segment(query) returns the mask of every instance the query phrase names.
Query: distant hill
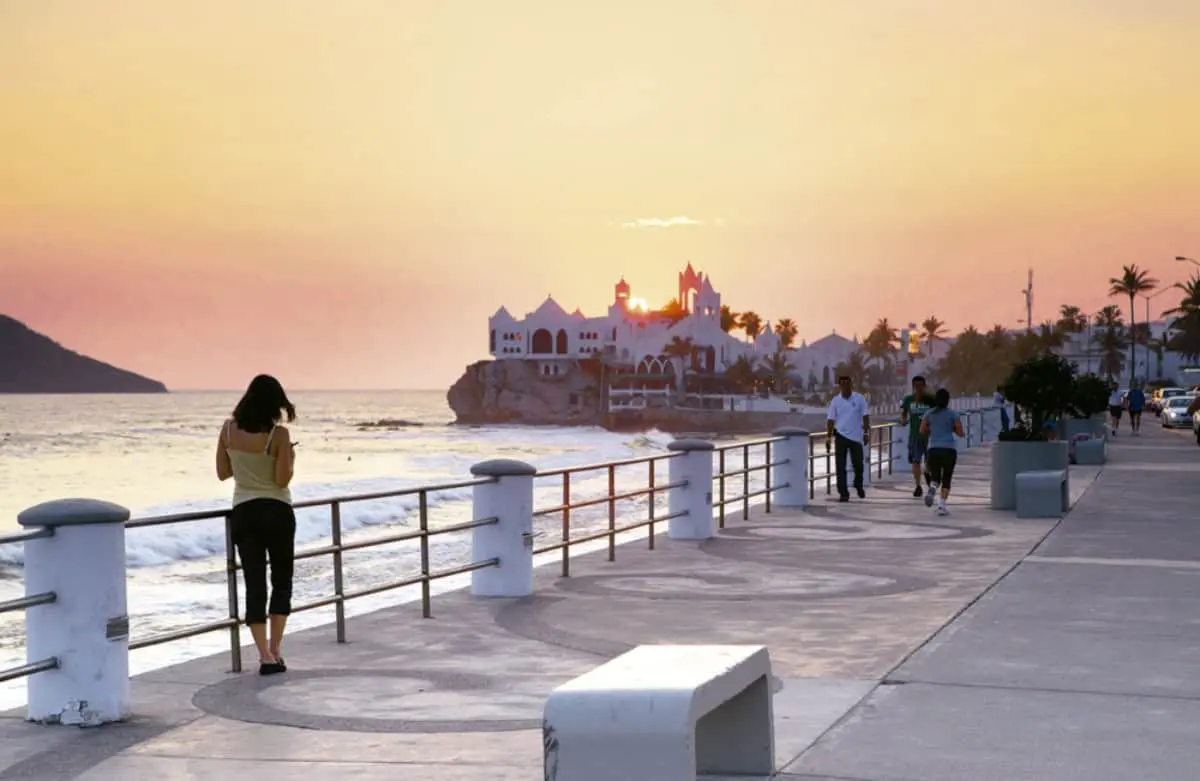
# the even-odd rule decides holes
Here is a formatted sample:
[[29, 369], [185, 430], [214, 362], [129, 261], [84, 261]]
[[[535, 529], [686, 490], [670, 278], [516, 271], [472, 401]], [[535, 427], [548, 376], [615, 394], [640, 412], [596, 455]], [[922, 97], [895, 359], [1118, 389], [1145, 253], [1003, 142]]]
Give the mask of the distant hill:
[[0, 314], [0, 393], [164, 393], [167, 389], [162, 383], [110, 365], [70, 350], [12, 318]]

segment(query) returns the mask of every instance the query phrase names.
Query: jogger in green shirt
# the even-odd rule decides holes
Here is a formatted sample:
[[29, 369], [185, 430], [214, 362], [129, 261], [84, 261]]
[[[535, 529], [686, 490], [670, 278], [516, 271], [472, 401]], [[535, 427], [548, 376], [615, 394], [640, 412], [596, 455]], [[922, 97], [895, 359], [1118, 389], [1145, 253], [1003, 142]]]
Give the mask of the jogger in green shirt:
[[[922, 417], [933, 407], [933, 398], [927, 391], [925, 377], [918, 375], [912, 378], [912, 393], [904, 397], [901, 404], [901, 424], [909, 426], [908, 451], [908, 461], [911, 466], [915, 485], [913, 497], [921, 497], [924, 491], [922, 485], [923, 463], [925, 459], [928, 443], [927, 438], [920, 433]], [[925, 482], [930, 483], [930, 475], [925, 471]]]

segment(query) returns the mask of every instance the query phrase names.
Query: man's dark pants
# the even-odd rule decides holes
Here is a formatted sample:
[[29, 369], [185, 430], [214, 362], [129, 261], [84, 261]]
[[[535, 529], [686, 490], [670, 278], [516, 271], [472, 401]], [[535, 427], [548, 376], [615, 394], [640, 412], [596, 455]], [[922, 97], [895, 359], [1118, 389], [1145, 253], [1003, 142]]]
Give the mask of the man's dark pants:
[[854, 488], [861, 491], [863, 487], [863, 445], [861, 441], [848, 438], [843, 436], [839, 433], [835, 433], [835, 465], [837, 489], [840, 497], [849, 497], [849, 490], [845, 484], [846, 459], [848, 451], [854, 473]]

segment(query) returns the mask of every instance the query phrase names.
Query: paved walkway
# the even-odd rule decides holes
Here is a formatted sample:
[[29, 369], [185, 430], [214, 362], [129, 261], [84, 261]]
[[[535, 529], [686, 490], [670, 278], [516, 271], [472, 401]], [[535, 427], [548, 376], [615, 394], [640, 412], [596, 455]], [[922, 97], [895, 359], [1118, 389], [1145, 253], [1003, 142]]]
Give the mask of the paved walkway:
[[477, 601], [459, 593], [435, 598], [435, 620], [422, 620], [416, 607], [404, 606], [349, 620], [347, 646], [334, 643], [329, 627], [298, 633], [287, 644], [290, 673], [270, 678], [226, 673], [227, 657], [200, 659], [134, 679], [135, 719], [94, 730], [29, 726], [16, 712], [0, 717], [0, 779], [294, 779], [541, 779], [541, 706], [552, 687], [641, 642], [766, 643], [775, 665], [778, 779], [867, 781], [1193, 779], [1200, 755], [1194, 733], [1200, 721], [1200, 602], [1200, 531], [1191, 522], [1200, 449], [1185, 437], [1152, 430], [1142, 439], [1116, 442], [1105, 470], [1073, 468], [1071, 489], [1079, 504], [1064, 522], [1023, 520], [987, 509], [987, 450], [964, 454], [951, 517], [938, 519], [911, 495], [903, 479], [875, 486], [865, 502], [840, 505], [820, 498], [814, 507], [733, 521], [721, 538], [701, 544], [659, 540], [655, 552], [636, 542], [619, 549], [616, 564], [591, 555], [576, 559], [571, 579], [558, 579], [551, 567], [538, 572], [538, 596], [527, 600]]

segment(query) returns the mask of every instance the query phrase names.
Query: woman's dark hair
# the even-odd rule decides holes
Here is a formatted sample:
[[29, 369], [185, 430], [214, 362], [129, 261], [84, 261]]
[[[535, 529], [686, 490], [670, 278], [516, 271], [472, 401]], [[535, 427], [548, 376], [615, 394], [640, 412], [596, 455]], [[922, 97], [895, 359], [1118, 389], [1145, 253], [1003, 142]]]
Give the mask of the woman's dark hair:
[[950, 392], [945, 388], [939, 388], [936, 392], [934, 398], [934, 405], [936, 409], [944, 409], [949, 406], [951, 398]]
[[272, 376], [263, 374], [255, 377], [233, 411], [234, 421], [241, 430], [251, 433], [258, 433], [270, 431], [274, 425], [278, 424], [285, 414], [289, 423], [296, 419], [295, 408], [288, 398], [281, 384]]

